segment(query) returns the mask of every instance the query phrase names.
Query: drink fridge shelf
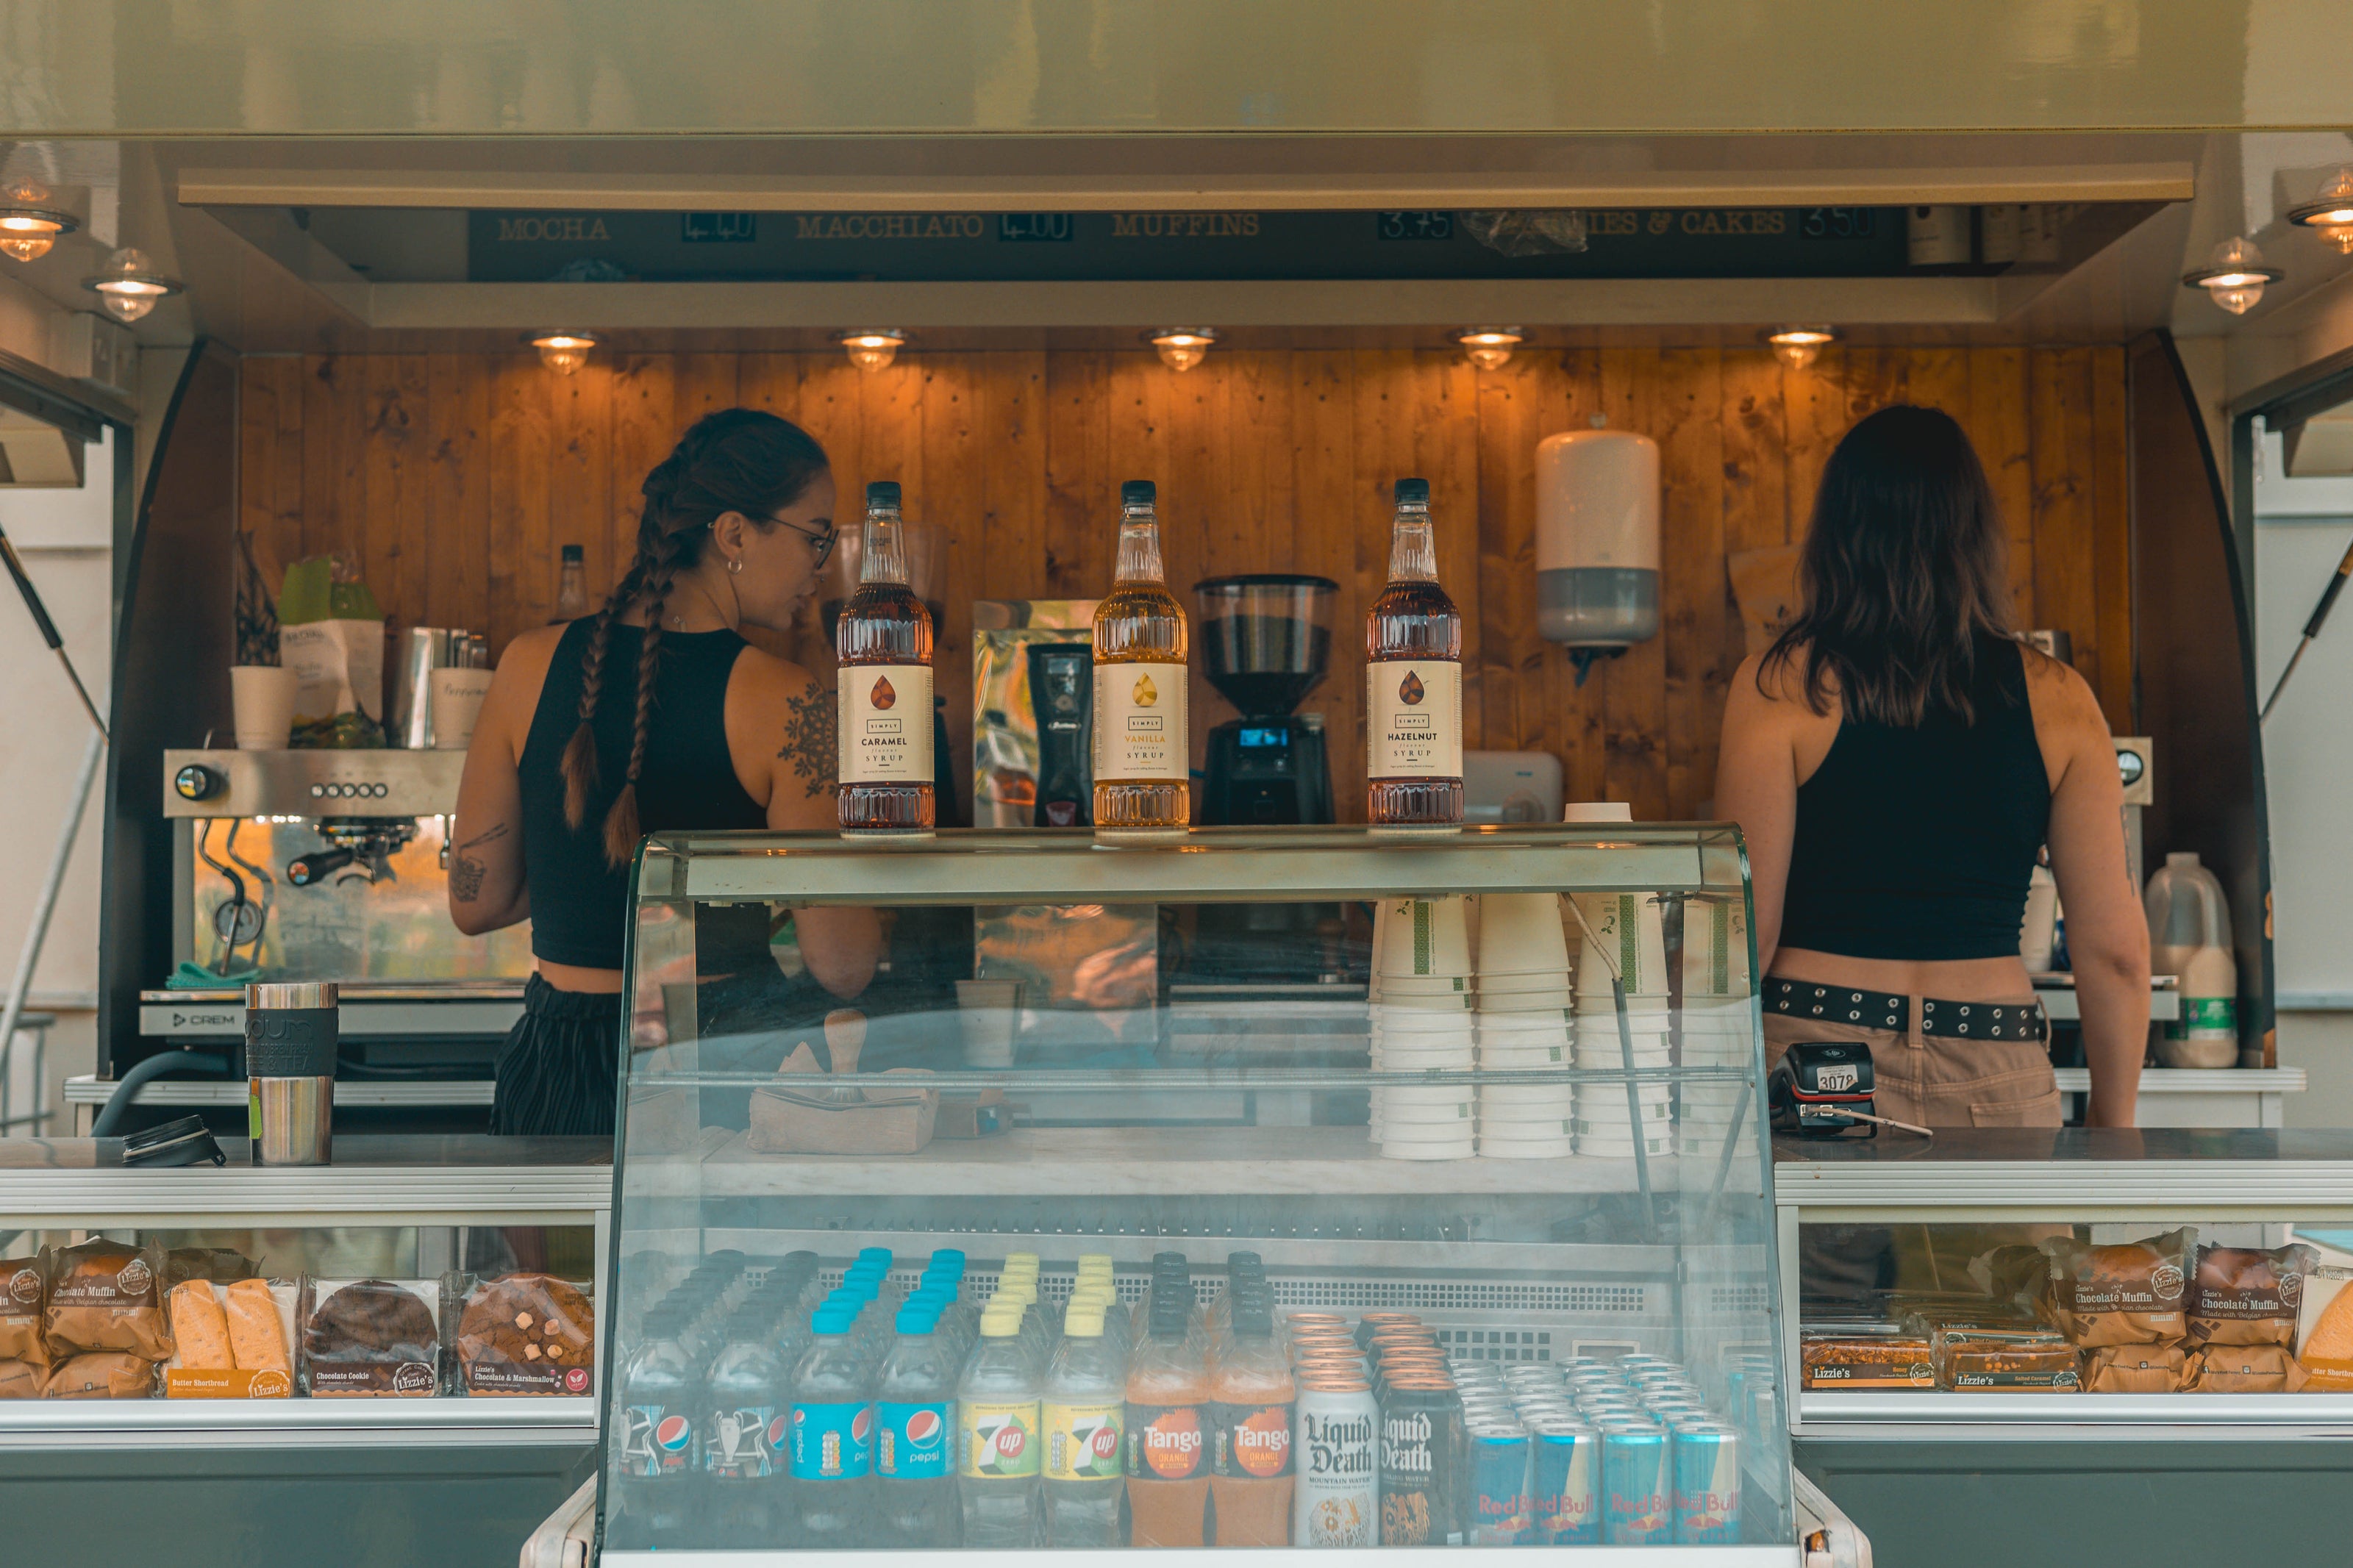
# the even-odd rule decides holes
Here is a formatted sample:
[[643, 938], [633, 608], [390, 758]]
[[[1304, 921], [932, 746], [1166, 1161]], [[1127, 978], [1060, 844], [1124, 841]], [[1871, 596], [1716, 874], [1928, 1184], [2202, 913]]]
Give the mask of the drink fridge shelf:
[[127, 1442], [140, 1447], [336, 1447], [509, 1446], [579, 1447], [596, 1441], [598, 1403], [594, 1397], [498, 1397], [224, 1399], [148, 1399], [109, 1401], [12, 1401], [0, 1405], [0, 1452], [119, 1447]]

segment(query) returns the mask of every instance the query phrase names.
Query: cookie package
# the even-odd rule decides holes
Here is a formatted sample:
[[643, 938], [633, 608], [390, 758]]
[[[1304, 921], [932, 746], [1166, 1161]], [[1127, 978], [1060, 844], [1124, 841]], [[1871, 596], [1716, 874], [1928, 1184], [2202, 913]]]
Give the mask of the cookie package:
[[442, 1349], [438, 1281], [371, 1279], [353, 1280], [313, 1279], [304, 1281], [298, 1302], [299, 1343], [298, 1381], [302, 1392], [311, 1397], [426, 1397], [440, 1393]]
[[588, 1287], [538, 1272], [515, 1272], [480, 1281], [459, 1275], [450, 1281], [459, 1316], [455, 1339], [458, 1370], [464, 1393], [476, 1395], [580, 1395], [593, 1393], [594, 1312]]

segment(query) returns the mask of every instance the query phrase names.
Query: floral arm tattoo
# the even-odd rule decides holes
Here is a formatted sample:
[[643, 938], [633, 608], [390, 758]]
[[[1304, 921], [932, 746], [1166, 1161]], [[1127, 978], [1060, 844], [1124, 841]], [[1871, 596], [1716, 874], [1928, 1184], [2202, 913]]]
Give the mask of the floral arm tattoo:
[[807, 797], [831, 796], [837, 790], [837, 694], [813, 685], [803, 694], [787, 700], [784, 742], [776, 756], [789, 763], [794, 775], [802, 782]]

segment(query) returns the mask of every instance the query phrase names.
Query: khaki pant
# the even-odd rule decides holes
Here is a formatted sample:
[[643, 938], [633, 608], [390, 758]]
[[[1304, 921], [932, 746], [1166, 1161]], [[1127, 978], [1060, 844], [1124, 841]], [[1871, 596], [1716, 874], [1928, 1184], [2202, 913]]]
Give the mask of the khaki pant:
[[[1767, 1071], [1791, 1044], [1802, 1041], [1855, 1042], [1868, 1045], [1873, 1064], [1875, 1110], [1879, 1115], [1929, 1127], [2058, 1127], [2063, 1124], [2061, 1100], [2044, 1041], [1997, 1041], [1922, 1035], [1919, 1028], [1920, 998], [1909, 998], [1909, 1027], [1902, 1031], [1869, 1028], [1766, 1011], [1762, 1026]], [[2015, 999], [1988, 999], [1990, 1005], [2017, 1005]]]

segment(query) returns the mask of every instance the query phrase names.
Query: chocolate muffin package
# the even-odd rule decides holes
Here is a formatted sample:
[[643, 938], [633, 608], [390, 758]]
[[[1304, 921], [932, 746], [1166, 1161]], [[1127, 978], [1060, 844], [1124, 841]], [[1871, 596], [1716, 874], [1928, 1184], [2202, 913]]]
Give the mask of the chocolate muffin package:
[[47, 1363], [37, 1363], [24, 1360], [0, 1361], [0, 1401], [42, 1398], [47, 1378]]
[[442, 1330], [438, 1281], [371, 1279], [304, 1281], [297, 1307], [300, 1338], [298, 1376], [301, 1392], [312, 1397], [425, 1397], [441, 1392]]
[[2294, 1346], [2305, 1281], [2317, 1265], [2318, 1253], [2306, 1244], [2292, 1244], [2269, 1250], [2215, 1246], [2200, 1247], [2188, 1305], [2188, 1335], [2192, 1343]]
[[2177, 1393], [2185, 1386], [2188, 1353], [2181, 1346], [2140, 1344], [2105, 1347], [2084, 1353], [2082, 1374], [2084, 1389], [2089, 1393]]
[[2306, 1386], [2307, 1373], [2284, 1345], [2208, 1345], [2189, 1358], [2184, 1387], [2200, 1393], [2295, 1393]]
[[472, 1395], [586, 1394], [593, 1392], [594, 1310], [587, 1287], [543, 1273], [516, 1272], [487, 1279], [451, 1275], [449, 1312], [456, 1312], [455, 1349], [458, 1374], [464, 1392]]
[[46, 1368], [51, 1362], [43, 1330], [46, 1288], [39, 1257], [0, 1260], [0, 1362], [22, 1362], [37, 1368]]
[[43, 1257], [47, 1297], [44, 1310], [44, 1334], [50, 1355], [58, 1360], [87, 1353], [121, 1352], [156, 1363], [171, 1356], [173, 1345], [159, 1281], [164, 1258], [161, 1247], [138, 1248], [123, 1243], [100, 1238], [73, 1246], [45, 1250]]
[[2073, 1237], [2048, 1237], [2038, 1244], [2049, 1260], [2052, 1310], [2059, 1329], [2073, 1344], [2084, 1349], [2115, 1345], [2177, 1343], [2186, 1336], [2189, 1268], [2195, 1241], [2194, 1228], [2185, 1227], [2137, 1241], [2097, 1246]]
[[154, 1396], [156, 1383], [156, 1363], [147, 1358], [129, 1352], [105, 1352], [79, 1354], [64, 1360], [47, 1374], [41, 1394], [46, 1399], [143, 1399]]

